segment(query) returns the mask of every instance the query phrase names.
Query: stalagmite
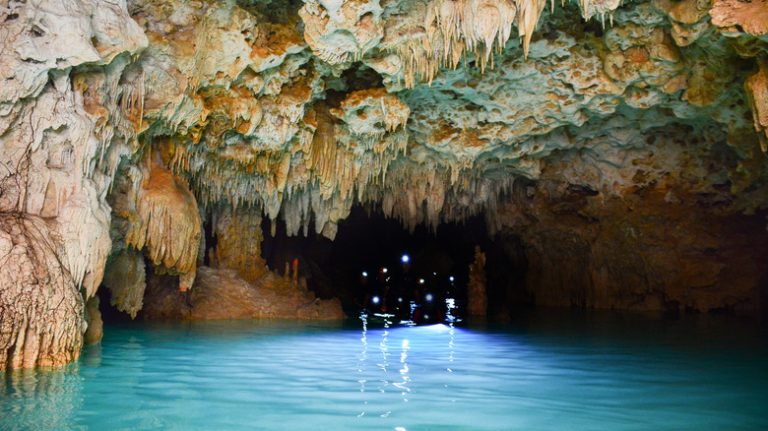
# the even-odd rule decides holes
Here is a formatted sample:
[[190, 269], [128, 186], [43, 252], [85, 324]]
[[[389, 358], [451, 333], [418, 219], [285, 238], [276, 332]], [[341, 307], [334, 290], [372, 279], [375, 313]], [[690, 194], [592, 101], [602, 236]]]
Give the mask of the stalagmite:
[[467, 287], [467, 299], [468, 297], [467, 312], [470, 317], [485, 317], [487, 313], [488, 300], [487, 300], [486, 277], [485, 269], [486, 259], [485, 253], [476, 245], [474, 253], [474, 261], [470, 264], [469, 273], [469, 279]]
[[266, 264], [261, 255], [261, 245], [263, 238], [261, 223], [262, 219], [260, 213], [253, 209], [245, 208], [234, 210], [230, 208], [220, 208], [214, 214], [212, 222], [214, 229], [216, 247], [210, 250], [210, 256], [211, 266], [215, 268], [230, 269], [235, 270], [240, 278], [250, 283], [256, 283], [267, 271]]

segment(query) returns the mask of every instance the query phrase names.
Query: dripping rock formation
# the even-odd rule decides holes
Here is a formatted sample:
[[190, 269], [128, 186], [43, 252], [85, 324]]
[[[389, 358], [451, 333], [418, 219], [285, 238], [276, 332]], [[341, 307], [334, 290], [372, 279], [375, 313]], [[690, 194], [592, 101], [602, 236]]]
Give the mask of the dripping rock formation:
[[64, 364], [77, 358], [84, 341], [97, 342], [101, 333], [97, 290], [108, 288], [112, 305], [126, 314], [191, 319], [273, 316], [312, 318], [341, 315], [337, 304], [318, 301], [299, 279], [270, 271], [261, 256], [262, 218], [294, 235], [317, 233], [333, 240], [353, 205], [361, 205], [398, 220], [408, 229], [462, 221], [482, 213], [494, 241], [522, 240], [527, 260], [525, 289], [536, 304], [621, 309], [759, 312], [768, 301], [766, 209], [768, 205], [768, 0], [583, 0], [566, 2], [527, 0], [0, 0], [0, 369]]

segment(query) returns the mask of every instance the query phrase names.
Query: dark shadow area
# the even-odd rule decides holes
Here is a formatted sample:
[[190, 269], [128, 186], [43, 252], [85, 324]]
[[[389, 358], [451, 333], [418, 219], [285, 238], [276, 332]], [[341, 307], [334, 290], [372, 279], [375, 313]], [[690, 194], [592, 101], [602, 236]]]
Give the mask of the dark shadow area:
[[102, 285], [98, 290], [96, 294], [99, 299], [99, 310], [101, 313], [102, 321], [110, 323], [124, 323], [131, 322], [132, 320], [129, 314], [122, 312], [115, 307], [111, 305], [111, 299], [112, 295], [111, 290]]
[[[433, 292], [436, 302], [450, 290], [458, 302], [460, 316], [462, 304], [466, 304], [466, 288], [469, 277], [469, 265], [473, 261], [475, 246], [479, 246], [486, 255], [486, 272], [489, 316], [505, 320], [515, 307], [528, 305], [530, 301], [524, 291], [526, 260], [523, 246], [518, 237], [489, 237], [483, 215], [471, 218], [464, 223], [443, 223], [433, 232], [425, 226], [418, 226], [413, 233], [407, 231], [399, 221], [386, 218], [378, 212], [369, 212], [357, 205], [346, 219], [340, 222], [337, 237], [332, 241], [317, 234], [293, 237], [286, 236], [284, 224], [280, 223], [273, 238], [269, 234], [269, 221], [264, 222], [265, 237], [262, 246], [262, 254], [269, 267], [283, 273], [286, 264], [298, 258], [300, 275], [307, 278], [308, 286], [321, 298], [338, 297], [348, 315], [353, 315], [366, 306], [373, 296], [383, 296], [385, 288], [391, 289], [391, 300], [405, 300]], [[403, 255], [408, 255], [408, 263], [402, 261]]]

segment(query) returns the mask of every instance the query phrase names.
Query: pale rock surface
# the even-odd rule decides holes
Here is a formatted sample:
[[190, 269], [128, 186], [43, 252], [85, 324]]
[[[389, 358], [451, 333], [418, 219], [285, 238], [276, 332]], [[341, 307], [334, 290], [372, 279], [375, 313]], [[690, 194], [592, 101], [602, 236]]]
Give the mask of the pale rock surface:
[[2, 0], [0, 4], [0, 178], [0, 211], [4, 249], [0, 283], [0, 369], [64, 364], [79, 356], [85, 330], [84, 303], [97, 291], [111, 247], [109, 232], [110, 210], [105, 199], [121, 154], [131, 153], [136, 131], [129, 118], [127, 105], [119, 103], [118, 99], [129, 100], [125, 88], [120, 85], [121, 74], [132, 61], [130, 54], [138, 52], [148, 44], [146, 37], [129, 15], [124, 1], [64, 0], [29, 2]]

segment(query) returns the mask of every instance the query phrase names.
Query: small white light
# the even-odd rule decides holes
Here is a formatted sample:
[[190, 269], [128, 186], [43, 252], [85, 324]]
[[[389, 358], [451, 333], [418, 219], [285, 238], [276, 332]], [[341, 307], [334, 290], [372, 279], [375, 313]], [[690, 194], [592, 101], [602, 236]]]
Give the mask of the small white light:
[[388, 274], [388, 270], [385, 266], [383, 269], [382, 267], [382, 272], [386, 274], [387, 272]]
[[425, 297], [426, 301], [431, 302], [433, 299], [433, 295], [430, 293], [426, 294]]
[[381, 299], [377, 296], [373, 296], [372, 299], [372, 303], [375, 304], [379, 304], [380, 300]]
[[368, 275], [367, 271], [363, 271], [362, 274], [363, 277], [368, 277]]
[[449, 279], [450, 282], [454, 282], [454, 276], [450, 276]]
[[410, 259], [409, 255], [407, 254], [403, 254], [401, 257], [401, 262], [405, 264], [409, 263]]
[[424, 319], [428, 320], [429, 319], [429, 315], [427, 314], [425, 314], [424, 317]]
[[425, 282], [426, 281], [422, 278], [419, 279], [419, 284], [424, 284]]
[[433, 275], [435, 276], [438, 274], [435, 272], [433, 272]]
[[402, 297], [398, 297], [398, 302], [401, 303], [403, 302], [403, 298]]

